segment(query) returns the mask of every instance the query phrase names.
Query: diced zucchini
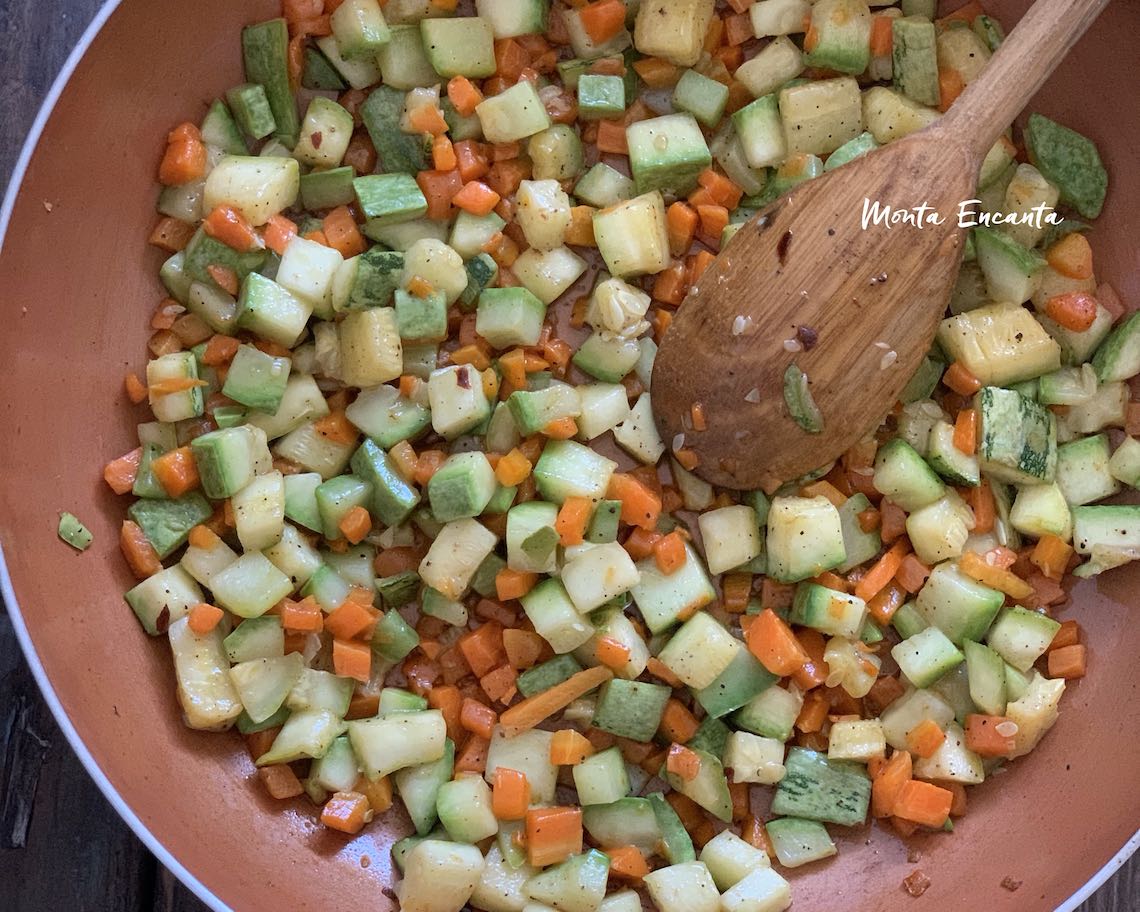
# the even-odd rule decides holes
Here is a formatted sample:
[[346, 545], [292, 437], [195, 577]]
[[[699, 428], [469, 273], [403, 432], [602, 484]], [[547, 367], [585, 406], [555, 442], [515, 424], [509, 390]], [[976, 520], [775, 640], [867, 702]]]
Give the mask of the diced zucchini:
[[552, 732], [535, 729], [526, 731], [508, 738], [501, 728], [496, 725], [488, 748], [485, 778], [488, 782], [493, 782], [494, 772], [499, 766], [523, 772], [530, 786], [532, 803], [542, 805], [553, 803], [557, 784], [558, 767], [549, 762]]
[[870, 781], [862, 766], [847, 761], [831, 760], [824, 754], [794, 746], [789, 751], [785, 764], [786, 772], [778, 785], [772, 808], [772, 813], [784, 815], [790, 814], [814, 820], [826, 821], [848, 826], [861, 824], [866, 817], [870, 796]]
[[841, 523], [837, 509], [825, 498], [778, 497], [773, 500], [767, 520], [767, 540], [768, 574], [782, 582], [794, 582], [816, 576], [825, 570], [836, 567], [846, 559]]
[[[705, 864], [699, 861], [691, 861], [660, 868], [646, 875], [644, 881], [652, 901], [661, 912], [717, 912], [720, 908], [720, 899], [715, 882]], [[646, 0], [642, 8], [651, 5], [651, 0]]]
[[615, 278], [658, 273], [669, 265], [670, 255], [663, 197], [658, 190], [613, 205], [593, 213], [593, 227], [598, 249], [610, 272]]
[[966, 639], [981, 641], [1004, 601], [1004, 594], [981, 584], [961, 573], [953, 563], [947, 562], [934, 567], [930, 576], [917, 596], [915, 607], [921, 617], [929, 624], [937, 626], [956, 646]]
[[1053, 481], [1056, 468], [1056, 419], [1051, 411], [1011, 390], [988, 386], [979, 391], [976, 399], [980, 426], [978, 453], [982, 471], [1000, 480], [1021, 484], [1031, 484]]
[[863, 130], [861, 96], [857, 82], [851, 76], [833, 79], [813, 81], [780, 89], [778, 96], [779, 111], [785, 135], [787, 155], [802, 154], [828, 155], [859, 136]]
[[692, 66], [699, 61], [703, 41], [713, 15], [715, 3], [711, 0], [642, 0], [638, 9], [634, 30], [634, 46], [643, 55], [661, 57], [678, 66]]

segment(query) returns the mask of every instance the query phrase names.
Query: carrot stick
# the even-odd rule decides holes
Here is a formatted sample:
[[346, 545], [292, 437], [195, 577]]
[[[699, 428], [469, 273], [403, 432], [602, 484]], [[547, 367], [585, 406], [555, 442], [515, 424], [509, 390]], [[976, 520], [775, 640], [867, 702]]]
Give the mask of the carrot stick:
[[613, 671], [603, 666], [598, 666], [578, 672], [565, 681], [547, 690], [526, 699], [511, 707], [500, 716], [500, 724], [508, 736], [516, 735], [534, 727], [555, 713], [563, 709], [576, 699], [596, 688], [613, 677]]
[[856, 585], [854, 594], [865, 601], [869, 600], [888, 584], [895, 576], [899, 569], [903, 558], [910, 550], [909, 543], [903, 539], [895, 543], [867, 572]]
[[582, 849], [582, 809], [578, 807], [544, 807], [529, 809], [526, 814], [526, 839], [528, 858], [531, 865], [538, 867], [559, 863], [572, 855], [580, 853]]

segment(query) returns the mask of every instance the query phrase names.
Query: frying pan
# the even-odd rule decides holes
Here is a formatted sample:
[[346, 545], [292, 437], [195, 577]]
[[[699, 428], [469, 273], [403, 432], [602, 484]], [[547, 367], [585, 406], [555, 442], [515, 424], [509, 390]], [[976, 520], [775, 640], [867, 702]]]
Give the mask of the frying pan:
[[[170, 125], [200, 118], [210, 100], [241, 80], [239, 30], [243, 24], [279, 15], [275, 0], [122, 0], [103, 9], [66, 65], [31, 132], [0, 215], [0, 364], [5, 365], [0, 408], [0, 584], [31, 667], [69, 741], [112, 804], [157, 856], [214, 909], [282, 907], [301, 912], [340, 908], [395, 909], [390, 843], [408, 830], [407, 819], [396, 809], [352, 840], [321, 828], [306, 801], [276, 802], [267, 797], [238, 736], [190, 732], [179, 719], [167, 644], [146, 636], [120, 596], [132, 583], [116, 546], [124, 506], [100, 480], [103, 462], [132, 448], [139, 412], [124, 404], [122, 376], [145, 365], [146, 321], [162, 291], [156, 277], [162, 254], [144, 243], [155, 220], [155, 169]], [[1140, 563], [1076, 585], [1062, 616], [1080, 620], [1090, 648], [1090, 675], [1068, 687], [1058, 724], [1036, 751], [970, 793], [970, 809], [952, 834], [901, 839], [875, 825], [839, 835], [839, 858], [791, 872], [796, 908], [893, 912], [918, 908], [1006, 910], [1073, 909], [1138, 845], [1140, 762], [1137, 751]], [[1140, 33], [1140, 4], [1118, 0], [1105, 11], [1031, 106], [1095, 139], [1112, 180], [1107, 205], [1092, 235], [1100, 280], [1113, 283], [1125, 301], [1140, 302], [1140, 172], [1135, 167], [1140, 131], [1135, 96], [1135, 36]], [[93, 530], [96, 543], [77, 554], [55, 538], [58, 511], [72, 510]], [[933, 881], [922, 901], [905, 895], [900, 881], [918, 867]], [[986, 2], [1009, 28], [1028, 0]]]

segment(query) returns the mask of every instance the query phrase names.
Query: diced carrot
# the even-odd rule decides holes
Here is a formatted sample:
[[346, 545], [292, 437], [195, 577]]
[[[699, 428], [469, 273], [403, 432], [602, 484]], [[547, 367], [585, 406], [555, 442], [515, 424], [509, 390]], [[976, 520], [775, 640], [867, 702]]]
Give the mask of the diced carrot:
[[527, 594], [538, 583], [538, 574], [530, 572], [514, 570], [504, 568], [498, 572], [495, 579], [496, 595], [501, 600], [518, 599]]
[[976, 409], [968, 408], [960, 411], [956, 417], [952, 440], [954, 447], [966, 455], [973, 455], [976, 451], [977, 444], [978, 414]]
[[695, 717], [679, 700], [671, 697], [667, 703], [660, 722], [659, 730], [663, 736], [671, 742], [679, 744], [687, 743], [695, 734], [699, 726]]
[[911, 553], [906, 555], [901, 562], [894, 578], [907, 592], [913, 594], [919, 591], [931, 573], [931, 568], [925, 564], [915, 555]]
[[175, 218], [167, 216], [159, 220], [148, 239], [148, 243], [166, 251], [170, 253], [175, 253], [185, 248], [195, 232], [194, 226]]
[[894, 816], [915, 823], [934, 828], [941, 828], [948, 818], [954, 797], [950, 791], [927, 782], [912, 779], [903, 783], [894, 803]]
[[1011, 721], [1005, 717], [979, 714], [971, 714], [967, 716], [965, 730], [967, 748], [982, 757], [998, 757], [1007, 756], [1014, 748], [1016, 743], [1013, 735], [1003, 735], [998, 730], [998, 726]]
[[503, 630], [503, 642], [508, 662], [516, 669], [524, 669], [532, 667], [538, 660], [542, 653], [544, 642], [540, 636], [532, 631], [510, 628]]
[[338, 524], [338, 528], [349, 543], [354, 545], [360, 543], [372, 530], [372, 519], [368, 511], [365, 507], [358, 505], [348, 511], [341, 519]]
[[1087, 649], [1085, 645], [1079, 643], [1051, 649], [1048, 653], [1047, 664], [1048, 677], [1053, 678], [1076, 679], [1085, 676], [1087, 665]]
[[963, 76], [960, 70], [950, 67], [938, 67], [939, 102], [937, 106], [938, 110], [944, 113], [949, 110], [954, 101], [960, 96], [965, 87]]
[[896, 750], [876, 778], [872, 781], [872, 816], [881, 819], [893, 816], [896, 802], [903, 787], [912, 777], [912, 757], [907, 751]]
[[616, 671], [628, 664], [631, 652], [629, 646], [613, 637], [609, 636], [603, 636], [598, 639], [594, 655], [601, 664]]
[[167, 452], [152, 461], [151, 466], [153, 473], [168, 495], [177, 498], [197, 488], [200, 482], [196, 461], [189, 446], [184, 446]]
[[614, 673], [602, 665], [578, 672], [562, 683], [525, 699], [511, 707], [500, 715], [500, 722], [505, 734], [509, 737], [532, 728], [567, 706], [572, 702], [612, 678]]
[[461, 173], [457, 170], [442, 171], [436, 170], [419, 171], [415, 178], [428, 203], [426, 217], [438, 220], [451, 218], [454, 196], [464, 187]]
[[898, 541], [872, 565], [856, 585], [854, 594], [865, 601], [870, 599], [891, 581], [898, 571], [903, 558], [910, 550], [909, 542], [905, 540]]
[[830, 710], [830, 705], [826, 693], [819, 689], [814, 689], [805, 695], [804, 701], [795, 723], [796, 728], [805, 733], [813, 733], [821, 731]]
[[322, 221], [322, 227], [330, 247], [337, 250], [346, 259], [363, 252], [367, 249], [367, 244], [347, 206], [339, 206], [328, 213]]
[[618, 0], [598, 0], [580, 9], [578, 15], [580, 24], [594, 44], [604, 44], [612, 38], [624, 27], [626, 15], [625, 4]]
[[[705, 271], [715, 260], [714, 254], [707, 250], [700, 250], [696, 254], [689, 258], [689, 278], [690, 284], [696, 284]], [[719, 235], [713, 239], [719, 242]]]
[[531, 474], [533, 465], [520, 450], [516, 447], [501, 458], [495, 468], [495, 475], [499, 483], [507, 487], [516, 486]]
[[669, 88], [675, 85], [681, 76], [682, 70], [670, 62], [661, 58], [653, 57], [646, 57], [633, 62], [633, 68], [648, 88]]
[[752, 574], [745, 572], [726, 573], [722, 578], [721, 583], [724, 609], [729, 613], [742, 614], [746, 611], [751, 595], [752, 583]]
[[683, 260], [675, 260], [669, 267], [657, 274], [652, 291], [652, 298], [678, 307], [683, 301], [688, 291], [689, 285], [686, 268]]
[[529, 863], [533, 866], [540, 867], [559, 863], [582, 851], [583, 832], [581, 807], [533, 807], [526, 812], [526, 845]]
[[203, 363], [209, 366], [219, 367], [230, 363], [240, 346], [240, 342], [234, 337], [216, 334], [208, 340], [202, 358]]
[[285, 764], [274, 764], [258, 768], [258, 776], [270, 797], [279, 800], [284, 800], [303, 794], [304, 788], [291, 768]]
[[457, 168], [458, 163], [452, 142], [446, 135], [435, 136], [432, 145], [432, 158], [434, 169], [441, 171], [450, 171]]
[[503, 820], [520, 820], [526, 816], [530, 801], [530, 787], [525, 773], [511, 768], [501, 766], [496, 768], [493, 774], [492, 791], [492, 810], [496, 818]]
[[493, 729], [498, 717], [492, 709], [479, 701], [469, 698], [464, 698], [461, 706], [460, 723], [465, 730], [489, 740], [493, 733]]
[[124, 520], [120, 531], [120, 547], [129, 566], [137, 579], [144, 580], [162, 570], [162, 564], [154, 547], [137, 524], [129, 520]]
[[593, 225], [593, 216], [596, 211], [594, 207], [585, 205], [571, 207], [571, 221], [564, 235], [564, 243], [574, 246], [591, 247], [596, 247]]
[[110, 488], [117, 494], [124, 494], [131, 491], [136, 480], [139, 467], [141, 461], [142, 449], [139, 447], [124, 455], [113, 460], [106, 464], [103, 475], [104, 479]]
[[872, 25], [870, 41], [870, 51], [873, 57], [886, 57], [892, 53], [893, 43], [893, 34], [892, 19], [885, 16], [875, 16], [872, 20]]
[[1078, 622], [1073, 619], [1064, 621], [1051, 642], [1049, 648], [1050, 651], [1074, 645], [1079, 644], [1081, 640], [1081, 628]]
[[207, 273], [217, 286], [232, 296], [237, 296], [239, 289], [239, 281], [237, 273], [231, 268], [216, 264], [211, 264], [206, 267]]
[[263, 237], [266, 247], [281, 256], [290, 240], [298, 234], [297, 225], [285, 216], [278, 214], [271, 217], [266, 224], [263, 233]]
[[687, 253], [692, 245], [700, 219], [696, 211], [688, 203], [679, 200], [669, 206], [666, 214], [670, 251], [673, 256], [680, 257]]
[[670, 669], [655, 656], [651, 656], [647, 661], [646, 670], [650, 674], [674, 688], [680, 687], [682, 683]]
[[435, 709], [439, 709], [444, 719], [448, 735], [452, 740], [457, 742], [462, 740], [461, 714], [463, 697], [458, 688], [452, 685], [433, 686], [427, 695], [429, 706]]
[[774, 674], [782, 676], [792, 674], [802, 666], [809, 658], [787, 624], [770, 609], [765, 608], [755, 619], [748, 628], [746, 635], [746, 642], [749, 649], [767, 670]]
[[633, 883], [639, 883], [646, 874], [650, 873], [650, 869], [642, 850], [633, 844], [603, 849], [610, 859], [610, 876], [617, 877]]
[[358, 834], [372, 817], [372, 810], [367, 797], [361, 793], [337, 791], [323, 807], [320, 818], [321, 822], [325, 827], [351, 835]]
[[475, 140], [462, 140], [453, 144], [457, 160], [457, 167], [462, 184], [479, 178], [487, 174], [490, 168], [490, 163], [482, 145]]
[[966, 551], [959, 560], [959, 568], [961, 572], [985, 585], [1003, 592], [1016, 600], [1025, 599], [1033, 593], [1033, 587], [1012, 572], [990, 564], [976, 552]]
[[599, 152], [613, 154], [628, 155], [628, 147], [625, 124], [620, 121], [608, 120], [599, 120], [597, 124], [597, 133], [596, 144]]
[[372, 655], [371, 648], [369, 644], [336, 639], [333, 643], [332, 655], [334, 672], [339, 676], [351, 678], [366, 684], [370, 680]]
[[474, 114], [476, 106], [483, 101], [483, 95], [467, 77], [461, 76], [455, 76], [450, 79], [447, 86], [447, 95], [457, 111], [461, 116], [468, 117]]
[[470, 181], [451, 199], [452, 204], [473, 215], [483, 216], [492, 212], [501, 198], [499, 194], [480, 181]]
[[905, 602], [907, 590], [897, 583], [897, 573], [896, 581], [889, 584], [882, 589], [867, 602], [870, 615], [878, 623], [882, 625], [888, 624], [896, 611]]
[[183, 185], [202, 177], [205, 172], [207, 164], [207, 149], [197, 128], [188, 123], [184, 123], [171, 132], [159, 169], [159, 181], [166, 186]]
[[551, 439], [560, 440], [565, 440], [573, 437], [577, 434], [578, 428], [576, 420], [572, 417], [568, 416], [551, 421], [542, 430], [543, 435]]
[[331, 442], [347, 445], [354, 444], [360, 432], [347, 418], [342, 408], [341, 409], [333, 411], [314, 422], [313, 428], [318, 434]]
[[669, 747], [666, 760], [666, 771], [687, 782], [691, 781], [699, 775], [701, 767], [700, 756], [692, 750], [680, 744], [674, 743]]
[[631, 474], [615, 472], [611, 477], [607, 492], [609, 498], [622, 501], [620, 521], [652, 531], [656, 526], [662, 508], [660, 496], [653, 492], [643, 483]]
[[808, 498], [820, 496], [824, 497], [838, 509], [842, 507], [849, 498], [828, 481], [824, 479], [820, 479], [801, 488], [801, 496]]
[[324, 614], [320, 607], [312, 597], [307, 597], [298, 602], [288, 599], [284, 600], [280, 615], [282, 627], [288, 632], [303, 633], [319, 633], [324, 627]]
[[345, 600], [342, 604], [328, 614], [322, 625], [337, 639], [342, 640], [351, 640], [359, 637], [371, 628], [376, 620], [376, 612], [371, 606], [350, 598]]
[[949, 389], [964, 396], [971, 396], [981, 388], [981, 382], [967, 367], [956, 360], [947, 369], [943, 374], [942, 381]]
[[724, 24], [722, 18], [714, 15], [710, 21], [704, 38], [703, 47], [704, 51], [711, 54], [719, 47], [722, 42], [724, 31]]
[[933, 756], [945, 740], [945, 734], [939, 725], [931, 719], [926, 719], [908, 732], [906, 736], [907, 747], [910, 752], [916, 756], [925, 759]]
[[501, 197], [510, 196], [517, 191], [523, 180], [530, 178], [531, 174], [531, 164], [529, 159], [514, 158], [514, 159], [496, 161], [491, 167], [484, 182]]
[[594, 753], [594, 748], [588, 739], [578, 732], [572, 729], [561, 729], [554, 732], [551, 741], [549, 756], [550, 762], [555, 765], [577, 765]]
[[1062, 275], [1075, 280], [1087, 280], [1093, 277], [1093, 262], [1091, 245], [1085, 236], [1077, 231], [1066, 235], [1052, 245], [1046, 253], [1046, 260], [1053, 269]]
[[742, 189], [728, 177], [710, 168], [706, 168], [698, 177], [698, 184], [707, 190], [711, 196], [714, 203], [731, 210], [737, 207], [744, 194]]
[[198, 603], [191, 608], [188, 614], [188, 625], [191, 631], [198, 636], [203, 636], [215, 628], [224, 616], [224, 612], [219, 608], [207, 603]]
[[658, 568], [664, 575], [670, 575], [677, 571], [685, 564], [687, 557], [684, 540], [676, 530], [661, 537], [653, 546], [653, 555]]
[[569, 496], [562, 504], [555, 521], [555, 530], [559, 533], [561, 545], [565, 547], [581, 544], [584, 540], [586, 529], [593, 511], [593, 503], [589, 498], [577, 496]]
[[1097, 300], [1090, 293], [1077, 291], [1056, 295], [1045, 302], [1045, 314], [1064, 328], [1076, 332], [1086, 331], [1095, 322], [1097, 311]]
[[389, 451], [389, 455], [394, 463], [399, 474], [407, 481], [413, 481], [420, 466], [420, 459], [411, 444], [407, 440], [397, 442]]
[[1050, 533], [1045, 533], [1038, 541], [1030, 555], [1029, 560], [1048, 578], [1054, 580], [1062, 580], [1073, 551], [1073, 547], [1059, 537]]
[[974, 533], [983, 534], [993, 530], [996, 514], [996, 505], [992, 489], [988, 480], [982, 479], [980, 485], [970, 489], [968, 500], [975, 516], [975, 522]]
[[448, 129], [447, 124], [439, 107], [434, 104], [425, 104], [412, 109], [408, 115], [408, 122], [412, 131], [420, 133], [426, 133], [434, 136], [446, 133]]
[[472, 773], [483, 774], [486, 768], [490, 741], [478, 735], [472, 734], [467, 737], [462, 749], [455, 758], [455, 773]]
[[202, 225], [205, 233], [239, 252], [248, 252], [261, 248], [262, 242], [251, 224], [235, 207], [223, 204], [215, 207], [207, 216]]
[[724, 21], [724, 36], [725, 44], [734, 48], [755, 37], [750, 15], [742, 13], [726, 17]]
[[770, 858], [774, 857], [774, 849], [768, 836], [762, 820], [750, 813], [744, 820], [742, 826], [742, 838], [750, 845], [763, 851]]
[[469, 665], [476, 676], [481, 677], [500, 665], [505, 657], [502, 641], [502, 627], [497, 623], [487, 623], [474, 630], [464, 634], [458, 641], [458, 645]]

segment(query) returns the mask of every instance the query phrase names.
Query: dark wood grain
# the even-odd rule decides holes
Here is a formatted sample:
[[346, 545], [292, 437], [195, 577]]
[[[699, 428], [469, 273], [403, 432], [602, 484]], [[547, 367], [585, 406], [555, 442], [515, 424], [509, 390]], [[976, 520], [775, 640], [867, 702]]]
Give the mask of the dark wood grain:
[[[202, 912], [206, 908], [157, 863], [105, 801], [68, 746], [41, 697], [21, 655], [6, 613], [0, 610], [0, 909], [9, 912]], [[100, 4], [95, 0], [3, 0], [0, 53], [0, 185], [6, 184], [26, 133], [53, 78]], [[1079, 912], [1128, 912], [1140, 908], [1140, 855], [1124, 866]]]

